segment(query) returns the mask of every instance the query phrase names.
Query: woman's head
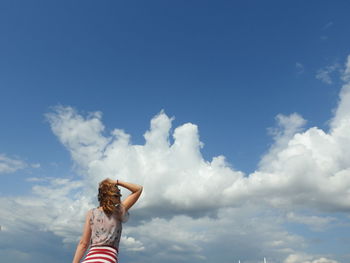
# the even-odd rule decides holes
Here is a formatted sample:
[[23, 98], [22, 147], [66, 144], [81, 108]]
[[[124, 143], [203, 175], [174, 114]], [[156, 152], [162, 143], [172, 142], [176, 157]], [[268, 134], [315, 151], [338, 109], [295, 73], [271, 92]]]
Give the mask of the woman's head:
[[98, 194], [98, 200], [105, 213], [108, 215], [110, 215], [114, 212], [115, 208], [115, 206], [121, 202], [120, 199], [121, 195], [120, 190], [117, 186], [118, 185], [114, 184], [112, 180], [108, 178], [105, 179], [99, 183]]

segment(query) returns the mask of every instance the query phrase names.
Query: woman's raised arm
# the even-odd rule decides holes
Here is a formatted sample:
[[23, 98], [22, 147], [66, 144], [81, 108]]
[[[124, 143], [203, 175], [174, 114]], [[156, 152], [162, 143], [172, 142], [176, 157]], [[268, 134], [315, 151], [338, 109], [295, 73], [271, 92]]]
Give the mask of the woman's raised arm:
[[126, 209], [127, 210], [129, 209], [136, 203], [140, 196], [143, 190], [143, 187], [139, 185], [131, 183], [118, 180], [114, 180], [116, 184], [125, 188], [131, 191], [132, 193], [127, 196], [122, 202], [122, 204]]

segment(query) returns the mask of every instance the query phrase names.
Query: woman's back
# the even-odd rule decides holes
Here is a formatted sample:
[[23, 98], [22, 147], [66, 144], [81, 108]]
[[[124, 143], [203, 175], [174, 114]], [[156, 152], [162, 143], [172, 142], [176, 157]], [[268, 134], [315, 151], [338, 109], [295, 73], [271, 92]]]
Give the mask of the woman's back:
[[112, 246], [118, 249], [121, 236], [122, 228], [122, 224], [128, 220], [129, 214], [121, 204], [116, 209], [114, 213], [109, 216], [104, 212], [102, 208], [94, 208], [89, 211], [90, 215], [90, 220], [89, 220], [91, 228], [91, 246], [98, 246], [103, 245]]

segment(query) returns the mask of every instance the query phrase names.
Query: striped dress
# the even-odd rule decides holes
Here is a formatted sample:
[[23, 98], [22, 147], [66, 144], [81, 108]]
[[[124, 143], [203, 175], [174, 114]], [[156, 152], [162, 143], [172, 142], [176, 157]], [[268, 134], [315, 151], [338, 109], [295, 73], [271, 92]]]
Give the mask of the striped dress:
[[117, 263], [118, 261], [118, 250], [112, 247], [106, 246], [98, 246], [94, 247], [91, 247], [89, 251], [84, 260], [82, 263]]

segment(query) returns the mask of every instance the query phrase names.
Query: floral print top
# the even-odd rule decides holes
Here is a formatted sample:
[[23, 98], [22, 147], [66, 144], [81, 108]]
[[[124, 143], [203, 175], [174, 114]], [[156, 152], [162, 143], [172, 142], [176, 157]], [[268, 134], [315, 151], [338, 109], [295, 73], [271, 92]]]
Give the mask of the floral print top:
[[129, 212], [125, 208], [125, 207], [120, 204], [117, 208], [115, 212], [109, 217], [101, 210], [97, 208], [94, 208], [89, 211], [90, 215], [90, 224], [92, 232], [91, 235], [91, 246], [102, 245], [106, 245], [113, 246], [118, 249], [121, 236], [122, 228], [122, 224], [128, 220], [129, 216]]

